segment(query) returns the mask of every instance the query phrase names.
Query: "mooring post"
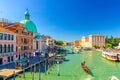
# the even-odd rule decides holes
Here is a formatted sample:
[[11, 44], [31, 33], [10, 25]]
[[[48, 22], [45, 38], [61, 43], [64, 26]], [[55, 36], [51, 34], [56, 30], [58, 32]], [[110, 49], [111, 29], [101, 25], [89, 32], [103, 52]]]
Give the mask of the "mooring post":
[[23, 69], [23, 77], [25, 80], [25, 69]]
[[36, 63], [34, 66], [34, 71], [36, 74]]
[[32, 73], [32, 80], [34, 80], [34, 70]]
[[45, 76], [46, 74], [46, 59], [44, 64]]
[[58, 76], [60, 76], [60, 66], [59, 61], [57, 61], [58, 67]]
[[32, 73], [32, 66], [31, 64], [30, 69], [31, 75]]
[[40, 69], [40, 62], [39, 65], [39, 80], [41, 80]]
[[15, 80], [15, 71], [13, 71], [13, 80]]

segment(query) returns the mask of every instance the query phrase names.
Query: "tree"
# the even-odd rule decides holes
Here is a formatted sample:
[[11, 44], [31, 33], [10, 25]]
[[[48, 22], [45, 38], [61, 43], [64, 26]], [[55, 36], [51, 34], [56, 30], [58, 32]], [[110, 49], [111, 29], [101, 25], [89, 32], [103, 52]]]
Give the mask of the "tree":
[[120, 42], [120, 38], [114, 38], [112, 35], [109, 39], [108, 36], [106, 36], [105, 43], [106, 41], [105, 48], [109, 47], [112, 48], [113, 48], [117, 46], [118, 46], [119, 42]]
[[63, 45], [63, 41], [59, 40], [55, 40], [54, 43], [57, 45], [62, 46]]
[[101, 47], [97, 46], [99, 45], [94, 44], [94, 48], [96, 48], [96, 49]]
[[105, 43], [105, 48], [112, 48], [112, 44], [108, 43], [106, 45]]

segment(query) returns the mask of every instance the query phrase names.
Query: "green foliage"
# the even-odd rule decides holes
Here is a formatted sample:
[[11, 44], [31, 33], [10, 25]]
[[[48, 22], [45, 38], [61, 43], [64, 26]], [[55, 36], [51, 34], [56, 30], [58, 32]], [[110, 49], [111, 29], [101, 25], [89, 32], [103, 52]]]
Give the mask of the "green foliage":
[[104, 41], [106, 41], [105, 48], [113, 48], [117, 46], [118, 46], [119, 42], [120, 42], [120, 38], [113, 38], [113, 37], [112, 35], [109, 39], [108, 36], [106, 36], [106, 40]]
[[94, 44], [94, 48], [96, 48], [96, 49], [101, 47], [97, 46], [99, 45]]
[[63, 41], [59, 40], [55, 40], [54, 43], [57, 45], [62, 46], [63, 45]]
[[112, 44], [108, 43], [105, 45], [105, 48], [112, 48]]

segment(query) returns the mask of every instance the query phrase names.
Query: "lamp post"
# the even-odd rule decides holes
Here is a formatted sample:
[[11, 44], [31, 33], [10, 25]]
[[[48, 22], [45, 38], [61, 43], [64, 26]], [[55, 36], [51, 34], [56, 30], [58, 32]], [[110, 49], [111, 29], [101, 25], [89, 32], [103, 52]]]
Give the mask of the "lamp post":
[[59, 60], [57, 61], [58, 67], [58, 76], [60, 76], [60, 67]]

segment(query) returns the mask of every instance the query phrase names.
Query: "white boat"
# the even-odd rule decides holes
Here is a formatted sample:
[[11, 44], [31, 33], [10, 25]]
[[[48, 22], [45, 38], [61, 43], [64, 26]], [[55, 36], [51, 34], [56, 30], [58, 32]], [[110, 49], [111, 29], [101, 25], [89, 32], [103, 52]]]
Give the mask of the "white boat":
[[120, 80], [116, 77], [114, 76], [110, 76], [112, 77], [108, 80]]
[[102, 57], [103, 57], [109, 60], [115, 61], [119, 61], [119, 58], [117, 53], [107, 52], [103, 51], [102, 53]]

